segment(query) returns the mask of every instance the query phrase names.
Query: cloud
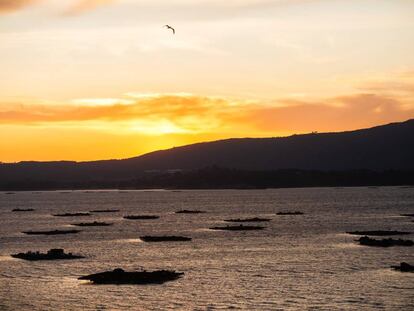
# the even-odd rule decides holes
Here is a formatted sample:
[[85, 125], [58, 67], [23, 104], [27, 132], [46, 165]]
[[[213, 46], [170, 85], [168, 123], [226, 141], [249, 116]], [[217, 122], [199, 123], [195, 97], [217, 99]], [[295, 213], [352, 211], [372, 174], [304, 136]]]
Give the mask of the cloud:
[[[64, 14], [67, 15], [74, 15], [82, 13], [88, 11], [93, 10], [101, 6], [110, 4], [117, 0], [71, 0], [71, 4]], [[45, 0], [0, 0], [0, 14], [11, 13], [25, 8], [28, 6], [36, 4], [41, 2]]]
[[[110, 128], [120, 123], [125, 124], [133, 131], [153, 134], [170, 132], [179, 133], [193, 133], [208, 132], [224, 126], [223, 122], [228, 114], [234, 113], [234, 104], [222, 99], [188, 95], [163, 95], [140, 98], [120, 99], [118, 103], [113, 103], [114, 99], [106, 100], [102, 99], [84, 100], [86, 99], [71, 101], [79, 104], [53, 105], [7, 105], [0, 106], [0, 123], [5, 124], [32, 125], [47, 125], [68, 123], [86, 126], [100, 124], [99, 128]], [[14, 109], [6, 109], [10, 106]]]
[[[307, 3], [322, 0], [241, 0], [231, 0], [226, 2], [215, 0], [201, 0], [196, 3], [190, 0], [155, 0], [151, 1], [141, 0], [125, 0], [121, 1], [115, 0], [68, 0], [63, 4], [69, 3], [69, 7], [63, 10], [63, 15], [68, 16], [78, 15], [115, 2], [121, 2], [126, 6], [135, 7], [138, 12], [144, 12], [141, 17], [151, 16], [155, 13], [159, 14], [161, 8], [163, 13], [170, 12], [176, 19], [178, 14], [182, 14], [181, 18], [190, 19], [192, 15], [198, 20], [204, 16], [212, 17], [216, 18], [221, 15], [227, 16], [234, 13], [271, 8], [276, 6]], [[41, 2], [54, 4], [52, 0], [0, 0], [0, 14], [4, 14], [19, 11], [31, 5]], [[194, 14], [187, 14], [191, 12]]]
[[368, 79], [359, 85], [359, 89], [367, 91], [379, 93], [384, 94], [397, 94], [401, 96], [410, 96], [414, 95], [414, 72], [403, 72], [396, 75], [390, 77], [389, 75], [387, 76]]
[[35, 3], [40, 2], [40, 0], [0, 0], [0, 14], [10, 13], [24, 8]]
[[75, 15], [80, 14], [87, 11], [93, 10], [101, 6], [110, 4], [116, 1], [114, 0], [76, 0], [74, 4], [69, 7], [64, 13], [66, 15]]
[[347, 130], [372, 126], [380, 124], [404, 120], [414, 117], [414, 107], [406, 107], [404, 102], [396, 98], [373, 94], [356, 94], [348, 96], [339, 96], [318, 101], [280, 100], [276, 101], [272, 104], [262, 102], [238, 100], [226, 98], [189, 95], [156, 95], [147, 97], [122, 99], [117, 104], [114, 99], [106, 101], [102, 99], [97, 101], [97, 105], [93, 105], [94, 100], [76, 100], [77, 105], [69, 104], [55, 106], [41, 105], [13, 105], [14, 109], [0, 109], [0, 123], [5, 124], [34, 125], [52, 125], [70, 123], [79, 126], [86, 126], [99, 123], [101, 128], [110, 128], [118, 124], [127, 124], [129, 129], [143, 134], [182, 133], [218, 133], [222, 132], [231, 133], [236, 136], [272, 136], [282, 134], [300, 133], [314, 131], [334, 131]]
[[404, 102], [398, 99], [374, 94], [356, 94], [348, 96], [340, 96], [314, 102], [285, 100], [283, 107], [258, 107], [250, 111], [248, 116], [244, 116], [244, 120], [254, 122], [257, 129], [267, 133], [273, 130], [284, 132], [293, 131], [297, 133], [316, 131], [320, 131], [324, 132], [348, 130], [362, 128], [398, 121], [409, 119], [414, 117], [414, 106], [407, 109]]

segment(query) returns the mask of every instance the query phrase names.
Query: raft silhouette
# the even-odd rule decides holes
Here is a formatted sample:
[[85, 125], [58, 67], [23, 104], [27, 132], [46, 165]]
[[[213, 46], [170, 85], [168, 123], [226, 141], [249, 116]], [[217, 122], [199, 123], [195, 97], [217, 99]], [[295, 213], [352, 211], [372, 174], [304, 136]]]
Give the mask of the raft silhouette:
[[160, 217], [156, 215], [128, 215], [123, 217], [124, 219], [137, 220], [156, 219], [157, 219]]
[[140, 239], [146, 242], [155, 242], [180, 241], [182, 242], [186, 241], [190, 241], [193, 239], [189, 237], [179, 236], [141, 236]]
[[197, 214], [206, 213], [206, 211], [196, 210], [189, 210], [183, 209], [185, 210], [181, 210], [174, 212], [177, 214]]
[[23, 231], [22, 233], [30, 235], [51, 235], [68, 234], [72, 234], [76, 233], [81, 232], [80, 230], [76, 230], [72, 229], [73, 230], [59, 230], [41, 231]]
[[405, 262], [401, 262], [399, 266], [390, 266], [395, 270], [397, 270], [403, 272], [414, 272], [414, 265], [411, 265]]
[[95, 284], [118, 284], [116, 285], [125, 284], [162, 284], [166, 282], [176, 280], [180, 278], [184, 273], [171, 270], [158, 270], [150, 272], [146, 271], [127, 272], [120, 268], [117, 268], [112, 271], [108, 271], [84, 276], [77, 278], [80, 280], [89, 280]]
[[303, 215], [304, 213], [299, 211], [287, 212], [286, 212], [280, 211], [282, 212], [277, 212], [276, 215]]
[[390, 238], [378, 240], [367, 237], [369, 236], [366, 236], [362, 237], [357, 240], [360, 244], [360, 245], [369, 246], [383, 247], [400, 246], [413, 246], [414, 244], [413, 240], [394, 239]]
[[77, 223], [71, 224], [74, 226], [111, 226], [112, 224], [113, 223], [99, 222], [95, 221], [93, 222], [87, 222]]
[[243, 225], [239, 224], [241, 225], [235, 226], [228, 226], [222, 227], [218, 226], [214, 227], [210, 227], [209, 229], [214, 230], [219, 230], [238, 231], [242, 231], [261, 230], [266, 228], [262, 226]]
[[34, 209], [32, 208], [23, 209], [19, 208], [16, 208], [11, 211], [13, 212], [23, 212], [34, 211]]
[[91, 214], [87, 212], [78, 212], [74, 213], [69, 213], [55, 214], [52, 216], [61, 217], [67, 217], [84, 216], [91, 216]]
[[29, 251], [25, 253], [11, 254], [12, 257], [31, 261], [46, 260], [58, 260], [77, 259], [86, 258], [83, 256], [78, 255], [74, 255], [71, 253], [66, 253], [65, 254], [64, 249], [51, 249], [45, 253], [41, 253], [38, 251], [35, 252]]
[[235, 219], [226, 219], [223, 221], [230, 222], [267, 222], [272, 220], [270, 218], [266, 218], [252, 217], [254, 218], [249, 218], [239, 219], [241, 218]]
[[382, 236], [401, 235], [407, 235], [412, 233], [410, 232], [401, 231], [389, 230], [372, 230], [370, 231], [356, 231], [346, 232], [346, 233], [354, 235], [361, 235]]

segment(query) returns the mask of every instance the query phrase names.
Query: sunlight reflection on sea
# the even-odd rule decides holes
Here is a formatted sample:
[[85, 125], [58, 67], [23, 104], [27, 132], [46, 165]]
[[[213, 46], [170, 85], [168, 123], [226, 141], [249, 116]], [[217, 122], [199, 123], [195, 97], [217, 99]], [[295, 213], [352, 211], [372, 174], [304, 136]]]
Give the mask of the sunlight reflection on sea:
[[[359, 246], [355, 241], [357, 237], [344, 233], [351, 230], [388, 229], [414, 232], [414, 224], [409, 218], [398, 216], [402, 213], [413, 213], [414, 193], [413, 188], [381, 187], [375, 190], [367, 188], [324, 188], [302, 189], [172, 191], [100, 191], [24, 192], [7, 195], [0, 192], [0, 310], [215, 310], [241, 309], [248, 310], [414, 310], [412, 295], [414, 275], [393, 271], [389, 267], [402, 261], [414, 263], [414, 249], [409, 247], [376, 248]], [[121, 267], [126, 270], [143, 269], [172, 269], [186, 273], [182, 279], [161, 285], [141, 286], [90, 285], [86, 282], [77, 280], [78, 276], [116, 268]], [[46, 251], [51, 248], [62, 248], [70, 252], [87, 257], [79, 260], [47, 261], [29, 262], [12, 258], [10, 254], [32, 250]], [[272, 218], [271, 222], [259, 223], [267, 228], [259, 231], [213, 231], [208, 227], [230, 225], [223, 219], [251, 217], [256, 216]], [[50, 230], [70, 227], [71, 223], [95, 220], [115, 223], [107, 227], [82, 227], [77, 234], [46, 236], [30, 236], [20, 233], [27, 230]], [[139, 237], [145, 235], [180, 235], [193, 237], [192, 242], [156, 243], [145, 243]], [[87, 217], [52, 217], [57, 213], [87, 211], [96, 209], [120, 209], [114, 213], [97, 213]], [[153, 220], [124, 220], [122, 216], [132, 214], [155, 214], [161, 217]], [[277, 216], [276, 212], [301, 210], [305, 215], [289, 216]], [[174, 214], [181, 209], [208, 211], [203, 214]], [[33, 212], [12, 213], [12, 208], [35, 208]], [[412, 233], [405, 238], [414, 239]]]

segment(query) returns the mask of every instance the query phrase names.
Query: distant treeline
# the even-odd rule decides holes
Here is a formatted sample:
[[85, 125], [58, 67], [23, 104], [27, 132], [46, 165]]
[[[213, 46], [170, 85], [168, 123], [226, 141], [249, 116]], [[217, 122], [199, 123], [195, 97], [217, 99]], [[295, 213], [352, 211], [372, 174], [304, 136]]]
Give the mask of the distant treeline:
[[68, 181], [50, 180], [29, 180], [9, 182], [0, 181], [0, 190], [5, 191], [34, 190], [79, 189], [148, 189], [153, 188], [176, 189], [250, 189], [304, 187], [333, 187], [368, 186], [414, 185], [414, 170], [388, 170], [384, 171], [362, 170], [332, 171], [300, 170], [292, 169], [261, 171], [253, 171], [213, 167], [203, 168], [204, 169], [170, 172], [158, 172], [142, 173], [132, 179], [121, 179], [115, 180], [101, 179], [97, 175], [94, 180], [83, 181], [79, 180]]

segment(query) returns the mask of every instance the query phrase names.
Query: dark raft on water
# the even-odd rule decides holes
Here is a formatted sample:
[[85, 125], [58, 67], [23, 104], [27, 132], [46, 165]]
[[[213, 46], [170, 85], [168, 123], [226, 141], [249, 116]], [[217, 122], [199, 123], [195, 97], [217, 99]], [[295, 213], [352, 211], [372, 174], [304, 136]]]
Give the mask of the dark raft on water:
[[405, 262], [401, 262], [399, 266], [390, 266], [394, 269], [402, 272], [414, 272], [414, 265], [411, 265]]
[[112, 271], [108, 271], [84, 276], [77, 278], [80, 280], [89, 280], [95, 284], [143, 284], [162, 284], [166, 282], [176, 280], [180, 278], [185, 273], [168, 270], [158, 270], [150, 272], [146, 271], [127, 272], [122, 269], [118, 268]]
[[414, 214], [400, 214], [400, 216], [410, 217], [414, 217]]
[[281, 211], [283, 212], [277, 212], [276, 215], [302, 215], [305, 213], [298, 211], [289, 212], [285, 212]]
[[346, 232], [346, 233], [354, 235], [362, 235], [381, 236], [402, 235], [407, 235], [411, 233], [411, 232], [398, 231], [392, 230], [373, 230], [371, 231], [356, 231]]
[[255, 218], [251, 218], [239, 219], [241, 218], [235, 219], [226, 219], [223, 221], [230, 222], [267, 222], [272, 220], [269, 218], [265, 218], [253, 217]]
[[25, 253], [12, 254], [11, 257], [27, 260], [33, 261], [42, 260], [53, 260], [74, 259], [78, 259], [85, 258], [85, 257], [78, 255], [74, 255], [71, 253], [66, 253], [65, 254], [64, 249], [50, 249], [47, 253], [33, 252], [30, 251]]
[[174, 212], [177, 214], [197, 214], [206, 213], [205, 211], [197, 210], [189, 210], [183, 209], [185, 210], [181, 210]]
[[86, 212], [78, 212], [76, 213], [67, 213], [59, 214], [55, 214], [52, 216], [61, 217], [66, 217], [83, 216], [91, 216], [91, 214]]
[[260, 226], [253, 226], [245, 225], [247, 226], [241, 225], [239, 225], [237, 226], [216, 227], [211, 227], [208, 229], [215, 230], [219, 230], [238, 231], [246, 231], [257, 230], [261, 230], [265, 228], [266, 227]]
[[33, 208], [29, 208], [25, 209], [16, 208], [11, 211], [13, 212], [23, 212], [34, 211], [34, 210]]
[[357, 240], [360, 244], [360, 245], [369, 246], [383, 247], [400, 246], [413, 246], [414, 244], [413, 240], [394, 239], [390, 238], [378, 240], [367, 237], [369, 236], [366, 236], [362, 237]]
[[142, 220], [153, 219], [157, 219], [160, 217], [156, 215], [128, 215], [123, 217], [124, 219], [137, 220]]
[[109, 213], [118, 212], [121, 210], [117, 209], [104, 209], [100, 210], [92, 210], [89, 212], [94, 213]]
[[113, 224], [111, 223], [101, 222], [93, 221], [95, 222], [81, 223], [77, 223], [71, 224], [74, 226], [110, 226]]
[[23, 233], [30, 235], [53, 235], [68, 234], [72, 234], [80, 232], [80, 230], [51, 230], [49, 231], [23, 231]]
[[172, 241], [170, 242], [180, 241], [178, 242], [190, 241], [193, 239], [189, 237], [179, 236], [143, 236], [139, 238], [145, 242], [165, 242]]

